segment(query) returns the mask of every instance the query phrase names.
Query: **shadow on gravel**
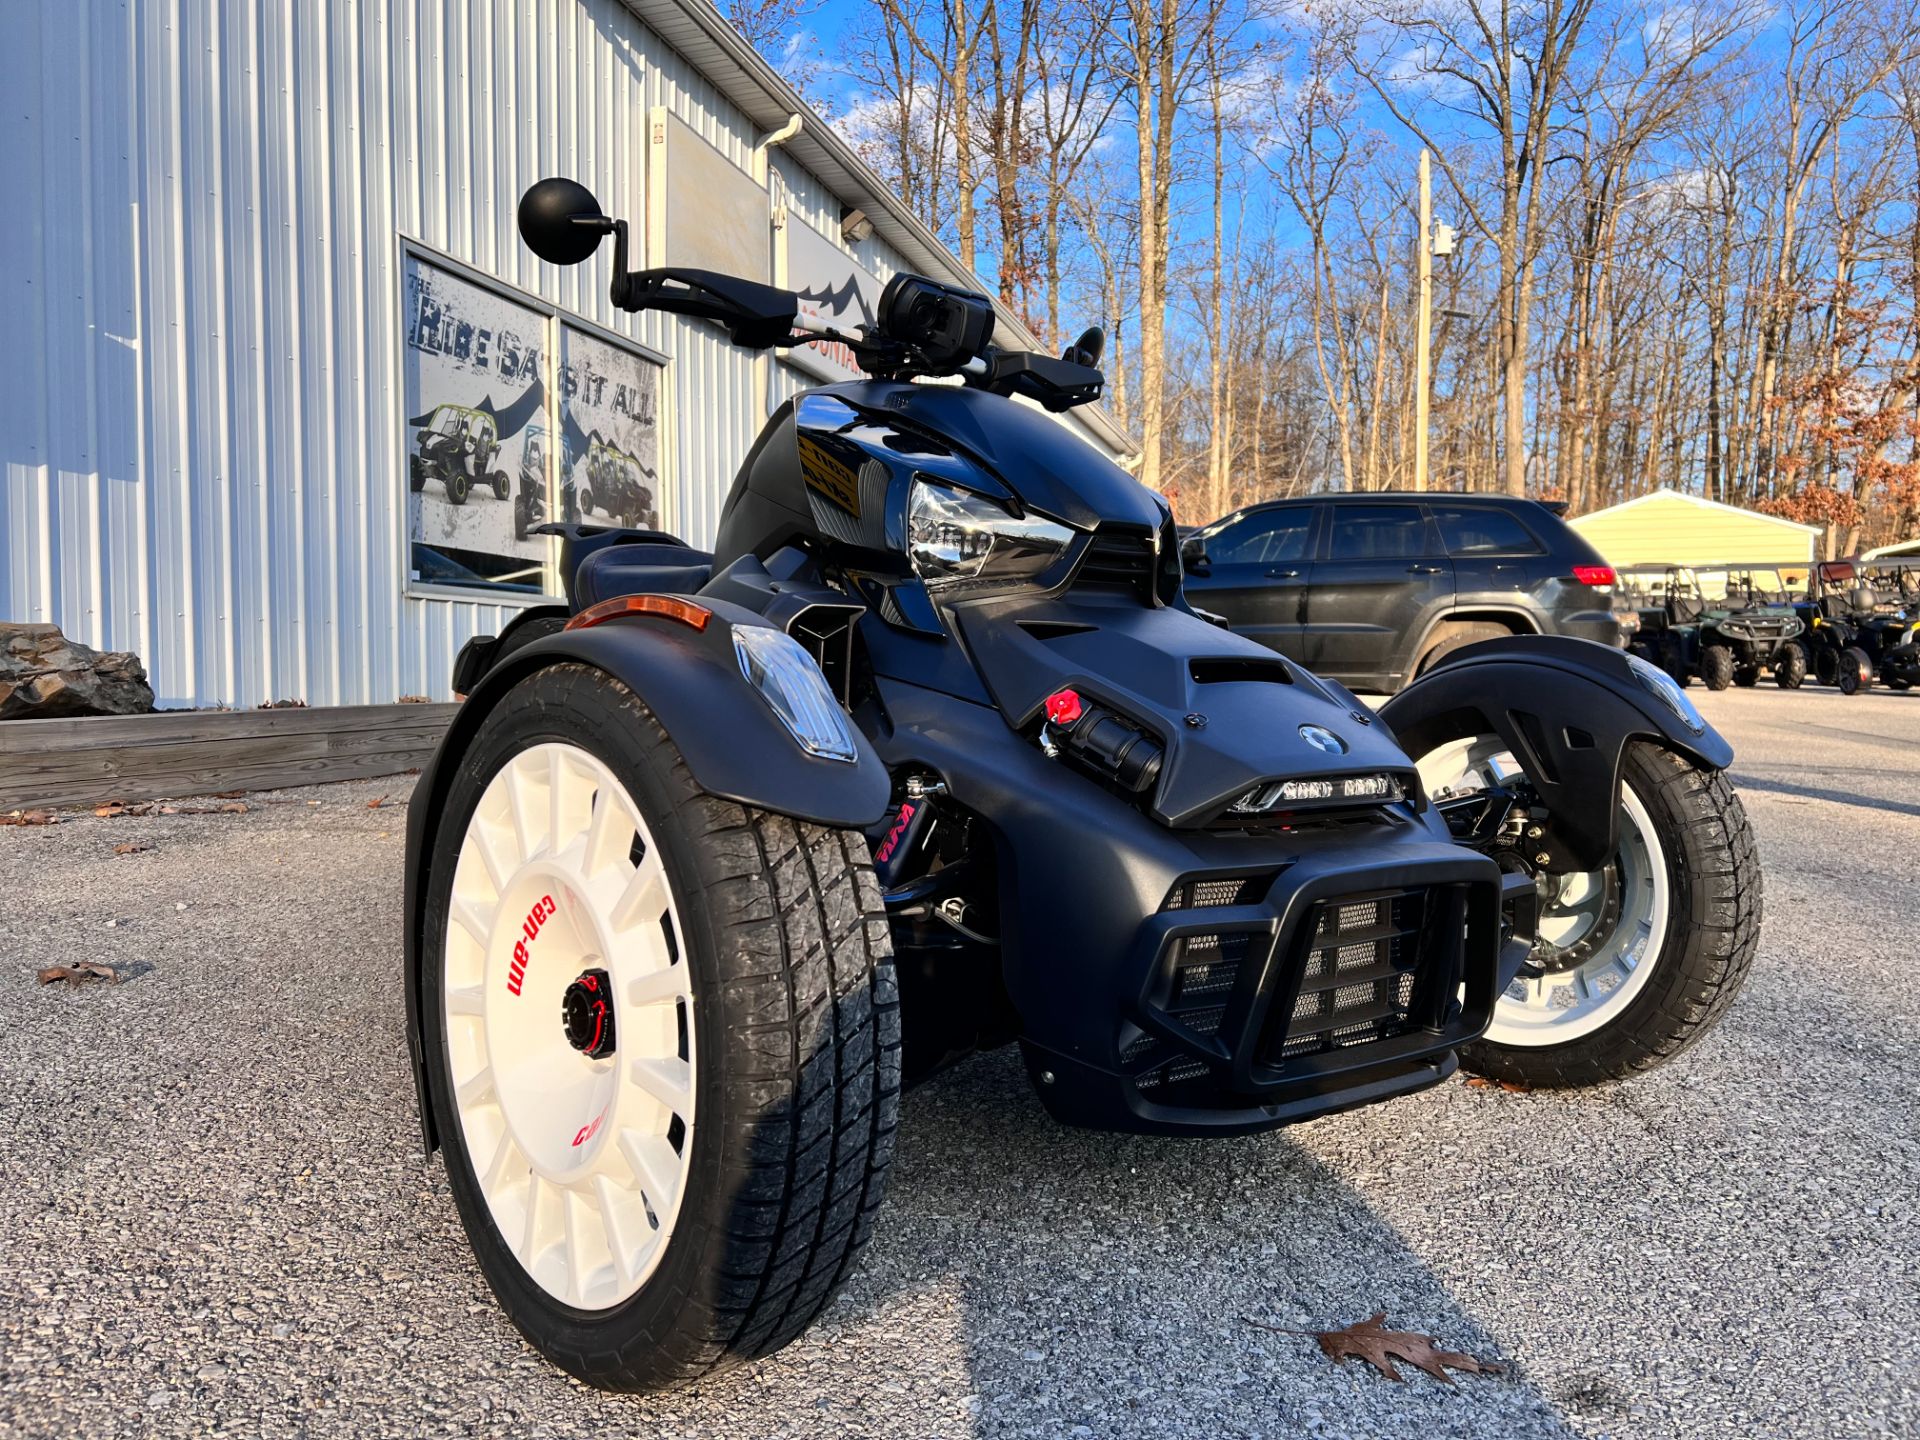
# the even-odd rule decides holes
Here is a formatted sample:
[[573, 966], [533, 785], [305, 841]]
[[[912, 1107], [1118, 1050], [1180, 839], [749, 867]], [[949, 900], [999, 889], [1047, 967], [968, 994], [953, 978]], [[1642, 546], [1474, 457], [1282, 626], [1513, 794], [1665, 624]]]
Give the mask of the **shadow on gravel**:
[[[893, 1185], [865, 1261], [833, 1318], [845, 1326], [884, 1310], [897, 1286], [956, 1285], [966, 1356], [977, 1398], [975, 1434], [1149, 1435], [1336, 1434], [1555, 1436], [1574, 1434], [1554, 1405], [1515, 1367], [1503, 1378], [1462, 1377], [1451, 1387], [1415, 1373], [1398, 1385], [1360, 1365], [1329, 1362], [1311, 1339], [1260, 1328], [1332, 1329], [1385, 1310], [1393, 1327], [1435, 1334], [1451, 1348], [1514, 1365], [1495, 1339], [1356, 1192], [1285, 1131], [1233, 1139], [1178, 1140], [1085, 1132], [1056, 1125], [1031, 1095], [1016, 1056], [1003, 1051], [968, 1062], [906, 1095]], [[1380, 1167], [1433, 1164], [1440, 1137], [1407, 1132], [1393, 1149], [1366, 1157]], [[1610, 1419], [1606, 1397], [1585, 1393], [1563, 1397], [1582, 1418]]]
[[1875, 810], [1904, 815], [1920, 816], [1920, 805], [1880, 799], [1855, 791], [1831, 790], [1758, 777], [1746, 772], [1736, 771], [1733, 778], [1736, 788], [1822, 801], [1850, 808]]

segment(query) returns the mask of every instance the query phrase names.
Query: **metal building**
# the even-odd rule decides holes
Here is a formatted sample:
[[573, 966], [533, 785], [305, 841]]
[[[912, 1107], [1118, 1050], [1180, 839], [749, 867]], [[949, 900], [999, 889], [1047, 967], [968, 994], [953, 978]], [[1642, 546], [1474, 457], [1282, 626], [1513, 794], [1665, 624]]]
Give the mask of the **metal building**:
[[[854, 319], [896, 267], [976, 283], [704, 0], [77, 0], [0, 6], [0, 93], [7, 95], [0, 191], [14, 212], [0, 231], [7, 346], [0, 368], [0, 619], [55, 621], [73, 638], [144, 657], [162, 707], [301, 699], [318, 706], [444, 695], [459, 644], [556, 588], [550, 540], [518, 532], [544, 512], [649, 519], [705, 544], [733, 473], [767, 413], [800, 387], [839, 374], [832, 356], [748, 357], [696, 321], [614, 313], [606, 299], [607, 256], [570, 272], [537, 262], [517, 241], [513, 209], [524, 186], [548, 174], [574, 175], [635, 228], [636, 266], [679, 262], [760, 275]], [[1130, 447], [1104, 414], [1081, 412], [1069, 423], [1110, 454]]]

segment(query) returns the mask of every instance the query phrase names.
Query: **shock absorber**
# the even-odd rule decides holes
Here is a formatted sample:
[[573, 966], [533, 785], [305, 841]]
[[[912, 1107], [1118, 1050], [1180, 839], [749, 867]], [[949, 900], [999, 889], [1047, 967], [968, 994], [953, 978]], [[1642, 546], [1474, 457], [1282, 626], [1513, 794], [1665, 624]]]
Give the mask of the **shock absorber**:
[[913, 775], [905, 781], [905, 794], [885, 833], [876, 843], [874, 853], [875, 873], [883, 892], [895, 891], [909, 872], [909, 862], [923, 843], [934, 797], [945, 792], [945, 783], [931, 777]]

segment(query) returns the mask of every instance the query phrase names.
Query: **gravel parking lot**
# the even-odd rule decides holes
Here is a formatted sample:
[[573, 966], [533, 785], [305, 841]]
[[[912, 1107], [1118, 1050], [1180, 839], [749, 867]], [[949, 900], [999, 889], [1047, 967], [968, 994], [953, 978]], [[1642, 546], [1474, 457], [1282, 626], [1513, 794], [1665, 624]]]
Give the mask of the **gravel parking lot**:
[[[439, 1162], [421, 1157], [401, 1027], [398, 930], [406, 778], [249, 796], [247, 812], [93, 818], [0, 834], [0, 1435], [914, 1435], [1849, 1436], [1920, 1433], [1920, 989], [1914, 971], [1920, 838], [1920, 696], [1766, 689], [1694, 695], [1740, 750], [1735, 773], [1762, 840], [1769, 886], [1765, 937], [1751, 982], [1721, 1031], [1662, 1073], [1597, 1093], [1514, 1095], [1453, 1082], [1424, 1095], [1257, 1138], [1182, 1143], [1066, 1132], [1046, 1120], [1009, 1056], [984, 1056], [908, 1097], [889, 1206], [862, 1266], [821, 1325], [773, 1360], [667, 1398], [605, 1397], [565, 1379], [526, 1348], [489, 1297], [460, 1232]], [[1262, 1328], [1341, 1326], [1375, 1312], [1513, 1368], [1507, 1377], [1395, 1383], [1324, 1360], [1310, 1339]], [[35, 987], [37, 967], [75, 958], [152, 966], [123, 985]]]

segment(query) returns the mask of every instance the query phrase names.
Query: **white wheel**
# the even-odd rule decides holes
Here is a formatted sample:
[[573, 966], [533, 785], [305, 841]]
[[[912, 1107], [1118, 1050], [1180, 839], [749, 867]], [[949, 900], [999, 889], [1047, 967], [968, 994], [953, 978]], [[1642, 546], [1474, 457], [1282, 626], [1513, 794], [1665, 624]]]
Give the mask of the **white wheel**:
[[[1514, 1048], [1555, 1046], [1590, 1035], [1615, 1020], [1640, 993], [1655, 970], [1667, 934], [1672, 886], [1667, 856], [1647, 807], [1631, 783], [1622, 783], [1619, 845], [1610, 861], [1598, 871], [1540, 877], [1540, 914], [1536, 942], [1528, 968], [1498, 999], [1486, 1041]], [[1500, 739], [1472, 736], [1437, 749], [1417, 763], [1428, 796], [1440, 800], [1503, 784], [1520, 776], [1520, 768]]]
[[528, 673], [439, 759], [445, 787], [418, 804], [437, 821], [414, 834], [411, 925], [419, 927], [416, 986], [429, 1135], [444, 1149], [451, 1196], [486, 1281], [515, 1325], [542, 1354], [588, 1384], [632, 1391], [677, 1384], [777, 1348], [802, 1332], [848, 1273], [878, 1211], [891, 1158], [900, 1084], [898, 1005], [886, 917], [865, 836], [747, 808], [701, 790], [673, 739], [630, 688], [598, 668], [570, 661]]
[[694, 995], [675, 898], [660, 853], [634, 799], [599, 758], [574, 744], [546, 743], [522, 750], [488, 782], [460, 845], [449, 904], [443, 1004], [456, 1117], [493, 1221], [523, 1270], [553, 1298], [580, 1310], [605, 1310], [623, 1303], [645, 1283], [664, 1255], [687, 1189], [695, 1117]]

